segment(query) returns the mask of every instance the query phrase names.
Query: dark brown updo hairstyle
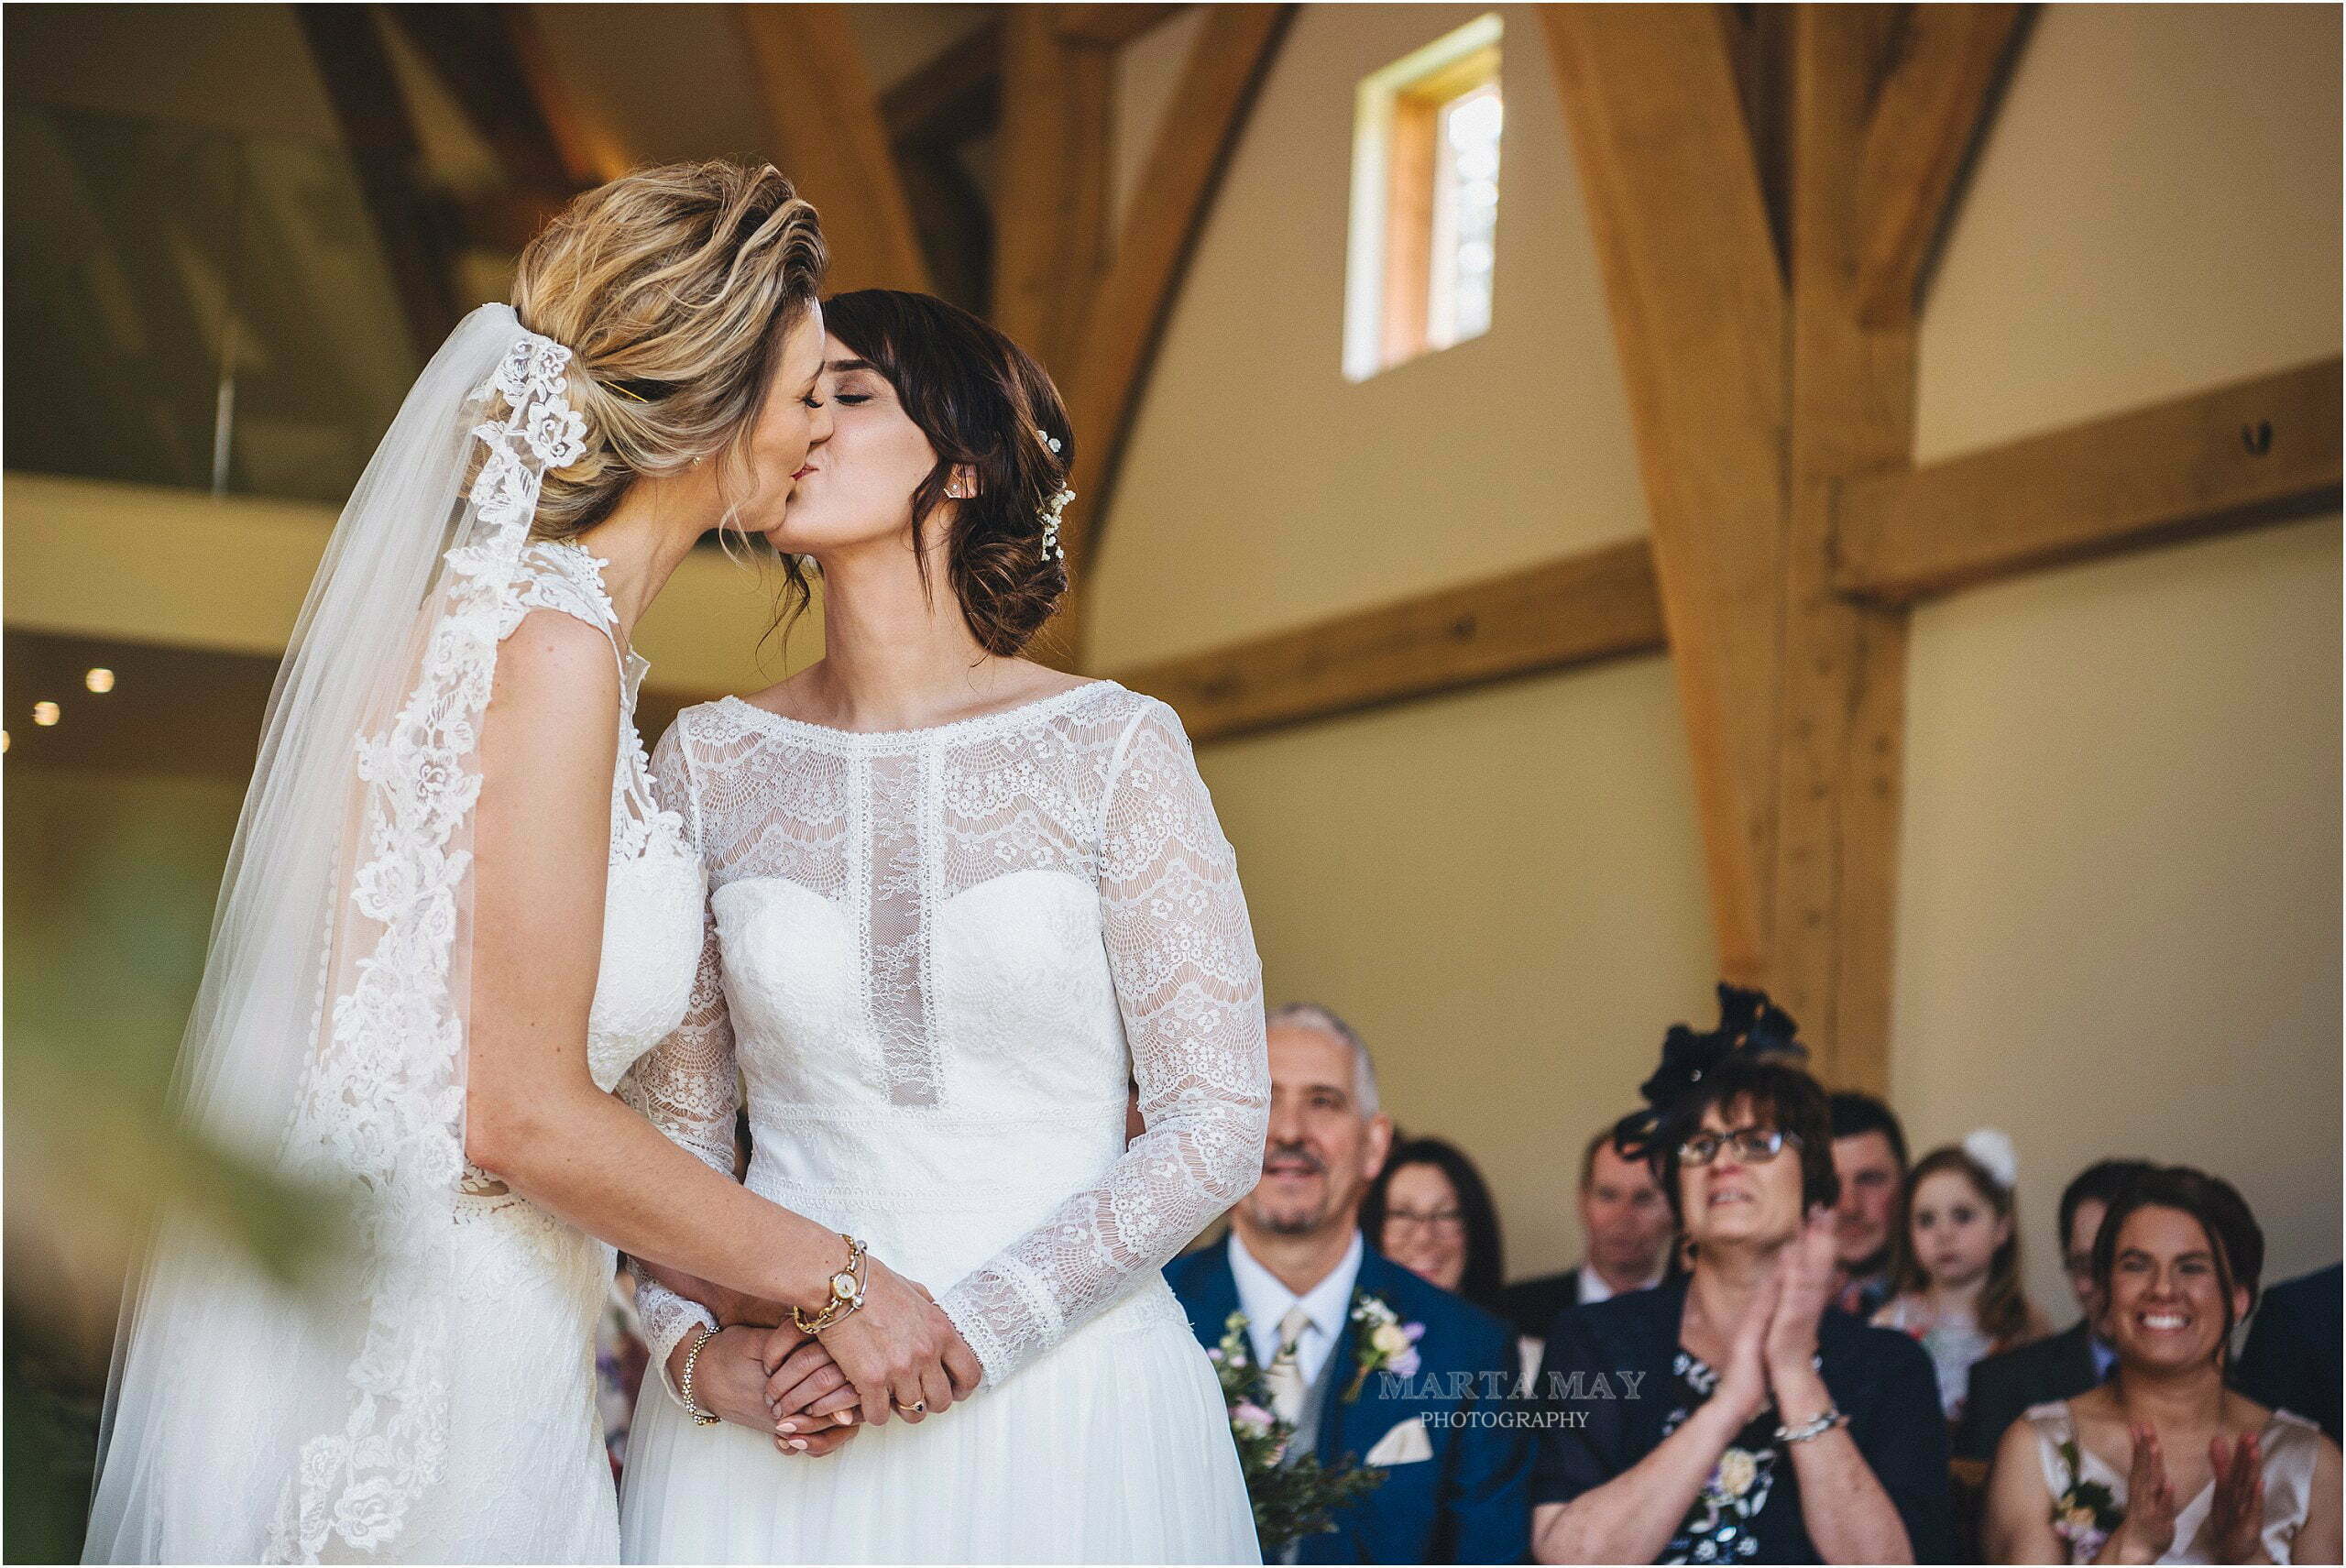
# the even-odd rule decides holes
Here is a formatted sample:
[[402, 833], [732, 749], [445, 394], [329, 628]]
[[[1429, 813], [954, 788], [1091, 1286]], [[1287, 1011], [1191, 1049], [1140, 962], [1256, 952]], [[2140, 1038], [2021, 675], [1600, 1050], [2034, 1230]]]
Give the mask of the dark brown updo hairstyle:
[[2251, 1312], [2258, 1299], [2265, 1245], [2262, 1230], [2247, 1202], [2230, 1182], [2188, 1166], [2157, 1167], [2137, 1177], [2110, 1202], [2094, 1241], [2092, 1273], [2103, 1302], [2109, 1302], [2120, 1232], [2126, 1218], [2144, 1207], [2169, 1207], [2191, 1216], [2199, 1225], [2213, 1255], [2224, 1314], [2224, 1331], [2219, 1342], [2219, 1365], [2230, 1366], [2231, 1335], [2236, 1324], [2231, 1298], [2234, 1288], [2245, 1288]]
[[565, 397], [586, 422], [586, 454], [576, 464], [545, 474], [532, 532], [540, 538], [570, 538], [607, 518], [638, 477], [677, 473], [703, 458], [732, 459], [763, 407], [781, 344], [817, 296], [828, 257], [816, 212], [775, 168], [712, 161], [641, 169], [576, 197], [525, 248], [518, 264], [512, 302], [521, 325], [572, 350]]
[[[867, 289], [835, 296], [823, 303], [826, 330], [884, 378], [937, 455], [936, 464], [912, 494], [913, 544], [926, 585], [928, 570], [925, 532], [959, 465], [974, 472], [976, 495], [959, 502], [947, 553], [948, 579], [971, 632], [988, 652], [1007, 657], [1022, 651], [1051, 615], [1069, 584], [1063, 562], [1044, 546], [1045, 509], [1066, 483], [1075, 459], [1074, 438], [1066, 410], [1054, 383], [1025, 350], [998, 330], [968, 312], [931, 295]], [[785, 555], [787, 619], [804, 609], [810, 595], [798, 560]]]

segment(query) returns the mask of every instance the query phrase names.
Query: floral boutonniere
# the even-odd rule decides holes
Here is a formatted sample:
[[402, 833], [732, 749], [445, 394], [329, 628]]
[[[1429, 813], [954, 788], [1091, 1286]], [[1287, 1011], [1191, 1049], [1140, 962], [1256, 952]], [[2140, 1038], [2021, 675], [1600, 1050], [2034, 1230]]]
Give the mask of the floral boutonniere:
[[1313, 1453], [1300, 1453], [1288, 1463], [1288, 1451], [1296, 1434], [1293, 1425], [1276, 1417], [1264, 1371], [1255, 1364], [1245, 1313], [1233, 1310], [1225, 1321], [1225, 1332], [1216, 1346], [1208, 1351], [1222, 1388], [1264, 1556], [1268, 1561], [1302, 1536], [1333, 1530], [1333, 1510], [1365, 1495], [1385, 1479], [1383, 1471], [1360, 1469], [1344, 1460], [1324, 1468]]
[[2075, 1439], [2059, 1445], [2058, 1453], [2066, 1466], [2071, 1484], [2051, 1506], [2051, 1521], [2055, 1533], [2073, 1546], [2072, 1561], [2090, 1561], [2112, 1532], [2123, 1521], [2124, 1512], [2106, 1485], [2082, 1477], [2082, 1457]]
[[1363, 1292], [1355, 1294], [1350, 1316], [1355, 1329], [1355, 1371], [1342, 1398], [1348, 1403], [1356, 1400], [1369, 1375], [1386, 1370], [1403, 1377], [1413, 1377], [1419, 1370], [1420, 1358], [1416, 1345], [1426, 1331], [1423, 1322], [1401, 1322], [1395, 1312], [1381, 1299]]

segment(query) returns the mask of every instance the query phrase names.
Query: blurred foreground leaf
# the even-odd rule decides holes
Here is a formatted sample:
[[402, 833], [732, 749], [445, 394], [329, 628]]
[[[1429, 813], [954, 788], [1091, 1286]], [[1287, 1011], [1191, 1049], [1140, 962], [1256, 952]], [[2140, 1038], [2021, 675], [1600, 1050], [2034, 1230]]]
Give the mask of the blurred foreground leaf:
[[126, 1084], [115, 1072], [83, 1064], [61, 1043], [22, 1030], [12, 1032], [5, 1061], [5, 1557], [7, 1562], [77, 1562], [90, 1498], [98, 1420], [124, 1285], [159, 1214], [169, 1205], [210, 1226], [280, 1280], [295, 1284], [339, 1233], [343, 1212], [323, 1195], [284, 1181], [262, 1164], [215, 1146], [179, 1124], [156, 1090]]

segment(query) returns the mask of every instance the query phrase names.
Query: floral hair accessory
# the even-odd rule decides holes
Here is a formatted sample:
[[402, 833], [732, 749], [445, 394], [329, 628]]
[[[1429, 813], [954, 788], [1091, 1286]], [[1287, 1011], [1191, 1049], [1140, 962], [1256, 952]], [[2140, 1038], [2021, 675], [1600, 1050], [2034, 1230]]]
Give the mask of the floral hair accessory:
[[2017, 1150], [2010, 1135], [1998, 1127], [1983, 1126], [1966, 1135], [1961, 1144], [1962, 1149], [2008, 1192], [2017, 1184]]
[[1041, 514], [1043, 521], [1043, 552], [1046, 557], [1058, 560], [1064, 565], [1065, 554], [1058, 541], [1062, 511], [1074, 498], [1075, 492], [1062, 486], [1045, 505]]

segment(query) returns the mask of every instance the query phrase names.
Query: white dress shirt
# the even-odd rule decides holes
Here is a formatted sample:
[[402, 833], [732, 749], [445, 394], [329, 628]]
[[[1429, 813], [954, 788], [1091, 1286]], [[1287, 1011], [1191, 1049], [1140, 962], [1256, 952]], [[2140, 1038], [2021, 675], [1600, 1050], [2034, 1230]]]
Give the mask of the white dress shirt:
[[[1617, 1293], [1592, 1264], [1585, 1263], [1577, 1268], [1578, 1283], [1578, 1304], [1584, 1305], [1609, 1299]], [[1639, 1288], [1649, 1288], [1659, 1284], [1666, 1271], [1665, 1267], [1658, 1270]]]
[[1356, 1231], [1336, 1268], [1308, 1291], [1299, 1297], [1248, 1252], [1235, 1227], [1230, 1234], [1229, 1258], [1257, 1365], [1268, 1366], [1278, 1350], [1278, 1325], [1291, 1309], [1301, 1304], [1310, 1320], [1297, 1343], [1297, 1363], [1307, 1386], [1314, 1383], [1343, 1333], [1364, 1250], [1363, 1240]]

